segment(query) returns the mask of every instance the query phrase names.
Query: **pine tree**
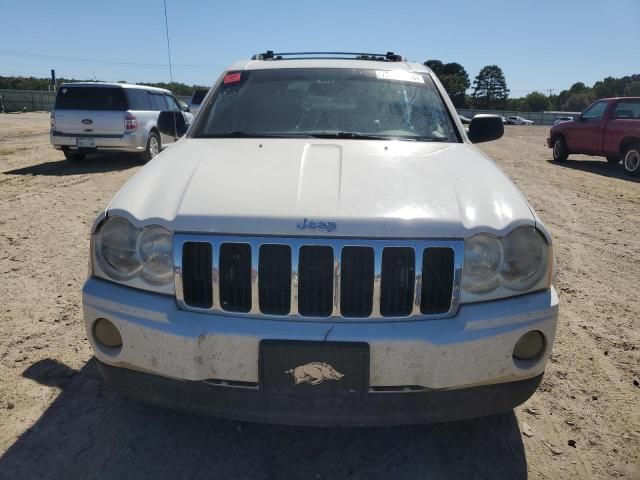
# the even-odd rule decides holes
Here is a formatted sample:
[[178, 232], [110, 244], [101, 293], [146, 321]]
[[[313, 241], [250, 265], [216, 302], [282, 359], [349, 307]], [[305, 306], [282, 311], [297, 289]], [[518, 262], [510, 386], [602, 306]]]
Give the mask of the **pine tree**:
[[504, 75], [501, 69], [496, 65], [490, 65], [483, 68], [473, 82], [473, 91], [472, 96], [474, 107], [486, 109], [494, 109], [503, 107], [508, 99], [509, 93]]

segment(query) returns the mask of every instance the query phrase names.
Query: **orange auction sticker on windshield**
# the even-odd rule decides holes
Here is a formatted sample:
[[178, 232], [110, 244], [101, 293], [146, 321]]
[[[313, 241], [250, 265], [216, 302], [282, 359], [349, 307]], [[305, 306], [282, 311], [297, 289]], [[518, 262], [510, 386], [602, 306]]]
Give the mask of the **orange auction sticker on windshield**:
[[230, 73], [232, 74], [227, 74], [224, 78], [223, 82], [224, 84], [233, 83], [239, 82], [241, 78], [241, 73]]

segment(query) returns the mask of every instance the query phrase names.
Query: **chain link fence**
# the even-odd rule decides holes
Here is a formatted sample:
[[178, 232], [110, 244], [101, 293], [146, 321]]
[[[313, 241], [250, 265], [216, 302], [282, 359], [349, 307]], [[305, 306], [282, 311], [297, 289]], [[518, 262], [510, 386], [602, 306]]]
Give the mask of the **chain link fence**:
[[1, 105], [4, 106], [4, 112], [29, 111], [51, 111], [55, 100], [55, 92], [24, 90], [0, 90]]
[[[23, 90], [4, 90], [0, 89], [0, 97], [2, 101], [0, 105], [4, 105], [4, 112], [31, 111], [51, 111], [55, 102], [55, 92]], [[499, 110], [458, 109], [458, 114], [471, 118], [476, 114], [485, 113], [501, 115], [505, 117], [514, 116], [519, 116], [533, 121], [538, 125], [552, 125], [555, 118], [563, 116], [572, 116], [575, 118], [580, 113], [572, 112], [522, 112]], [[177, 96], [175, 97], [189, 104], [190, 100], [190, 96]]]
[[[54, 107], [56, 92], [24, 90], [14, 90], [0, 89], [0, 110], [3, 105], [5, 113], [25, 111], [29, 112], [36, 111], [51, 111]], [[184, 101], [189, 104], [191, 96], [176, 96], [177, 99]]]

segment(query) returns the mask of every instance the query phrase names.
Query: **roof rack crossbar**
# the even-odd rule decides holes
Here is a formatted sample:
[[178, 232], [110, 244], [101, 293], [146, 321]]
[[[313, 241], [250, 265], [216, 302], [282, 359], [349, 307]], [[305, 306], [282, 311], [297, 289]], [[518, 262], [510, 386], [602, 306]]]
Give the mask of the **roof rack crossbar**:
[[[394, 54], [394, 52], [380, 53], [348, 52], [326, 52], [321, 51], [317, 52], [275, 52], [269, 50], [264, 53], [253, 55], [251, 60], [275, 60], [298, 59], [310, 58], [353, 59], [368, 60], [385, 61], [398, 62], [404, 60], [401, 55]], [[322, 55], [324, 57], [317, 57]]]

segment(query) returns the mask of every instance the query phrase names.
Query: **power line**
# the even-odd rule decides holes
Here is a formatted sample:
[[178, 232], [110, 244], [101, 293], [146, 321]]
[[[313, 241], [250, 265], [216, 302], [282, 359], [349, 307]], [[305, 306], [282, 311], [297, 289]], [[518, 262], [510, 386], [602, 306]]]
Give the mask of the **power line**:
[[173, 83], [173, 78], [171, 61], [171, 57], [170, 42], [168, 24], [166, 5], [166, 0], [163, 0], [164, 8], [165, 23], [166, 33], [167, 46], [168, 54], [169, 67], [170, 79], [171, 83]]
[[[46, 59], [50, 59], [68, 62], [101, 64], [143, 67], [160, 67], [165, 68], [169, 65], [162, 63], [149, 63], [122, 61], [100, 60], [93, 59], [52, 55], [41, 54], [29, 52], [19, 51], [0, 49], [0, 54]], [[222, 65], [188, 64], [172, 64], [172, 67], [185, 68], [212, 68], [225, 67]]]

